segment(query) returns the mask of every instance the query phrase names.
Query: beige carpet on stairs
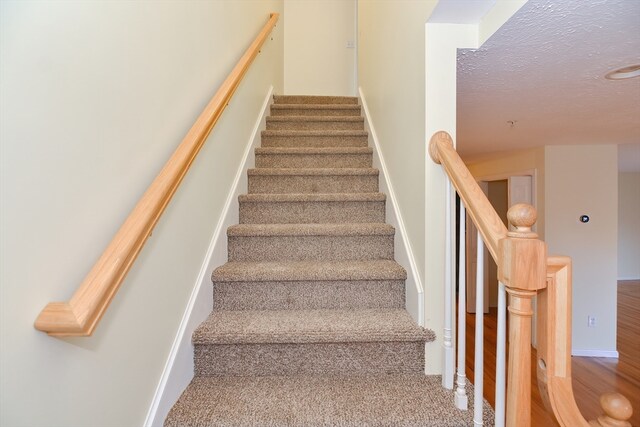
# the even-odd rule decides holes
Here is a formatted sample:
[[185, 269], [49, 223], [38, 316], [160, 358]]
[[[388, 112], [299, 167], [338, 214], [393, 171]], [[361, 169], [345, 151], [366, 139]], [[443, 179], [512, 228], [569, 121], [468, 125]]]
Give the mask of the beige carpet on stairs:
[[[472, 426], [472, 410], [460, 411], [453, 406], [453, 391], [442, 389], [440, 376], [424, 376], [424, 345], [436, 338], [433, 332], [418, 326], [405, 309], [405, 270], [394, 261], [394, 228], [385, 223], [386, 196], [378, 191], [378, 171], [372, 167], [372, 154], [357, 97], [275, 96], [262, 138], [262, 146], [256, 149], [256, 168], [248, 170], [248, 193], [239, 197], [240, 224], [228, 228], [228, 262], [213, 272], [214, 310], [193, 335], [195, 376], [165, 420], [164, 426]], [[492, 411], [485, 403], [485, 420], [491, 421]]]

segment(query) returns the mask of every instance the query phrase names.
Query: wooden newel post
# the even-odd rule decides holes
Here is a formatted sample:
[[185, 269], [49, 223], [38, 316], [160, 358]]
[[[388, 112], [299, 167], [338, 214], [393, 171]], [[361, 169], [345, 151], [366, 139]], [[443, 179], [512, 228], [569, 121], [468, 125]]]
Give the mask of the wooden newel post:
[[527, 204], [516, 204], [509, 209], [507, 216], [510, 223], [516, 230], [507, 232], [507, 237], [499, 241], [498, 279], [505, 285], [509, 298], [508, 310], [509, 314], [509, 347], [507, 387], [506, 427], [531, 427], [531, 353], [532, 299], [539, 289], [543, 289], [546, 284], [546, 243], [537, 239], [537, 234], [530, 230], [537, 218], [535, 207]]
[[629, 400], [624, 396], [618, 393], [608, 393], [600, 396], [600, 403], [605, 413], [605, 414], [590, 423], [594, 427], [633, 427], [629, 421], [633, 413], [633, 409]]

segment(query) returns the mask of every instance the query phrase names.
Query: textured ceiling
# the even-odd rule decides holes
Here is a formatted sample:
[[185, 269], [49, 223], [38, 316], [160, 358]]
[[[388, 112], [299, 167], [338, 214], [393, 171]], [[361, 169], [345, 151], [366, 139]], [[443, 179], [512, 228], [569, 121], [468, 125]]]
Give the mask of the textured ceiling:
[[490, 153], [553, 144], [617, 144], [640, 143], [640, 77], [622, 81], [604, 80], [604, 74], [613, 69], [640, 63], [640, 0], [564, 0], [560, 1], [530, 0], [478, 50], [460, 50], [458, 54], [458, 114], [457, 147], [463, 158], [470, 160]]

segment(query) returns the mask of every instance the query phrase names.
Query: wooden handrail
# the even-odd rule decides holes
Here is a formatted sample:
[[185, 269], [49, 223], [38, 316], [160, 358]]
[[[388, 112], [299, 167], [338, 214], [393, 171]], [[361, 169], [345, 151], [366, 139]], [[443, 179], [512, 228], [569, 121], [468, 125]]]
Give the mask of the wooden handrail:
[[93, 332], [166, 207], [229, 101], [278, 20], [280, 14], [272, 13], [268, 21], [205, 108], [161, 171], [151, 184], [82, 283], [68, 302], [53, 302], [46, 305], [35, 321], [35, 328], [54, 336], [90, 336]]
[[563, 426], [588, 427], [588, 423], [582, 416], [575, 402], [572, 386], [571, 367], [571, 259], [567, 257], [549, 257], [547, 264], [547, 288], [539, 293], [537, 300], [539, 315], [537, 319], [538, 340], [537, 355], [537, 377], [542, 398], [548, 410], [556, 414], [557, 421]]
[[631, 404], [623, 395], [616, 393], [609, 393], [602, 396], [600, 402], [605, 415], [589, 422], [583, 417], [576, 404], [572, 388], [571, 365], [572, 285], [572, 266], [570, 257], [549, 257], [547, 261], [547, 288], [538, 292], [537, 303], [538, 314], [537, 323], [538, 338], [537, 357], [537, 376], [538, 384], [546, 409], [554, 414], [561, 427], [632, 427], [628, 420], [632, 414]]
[[483, 238], [484, 242], [495, 261], [498, 262], [498, 242], [507, 236], [507, 229], [502, 221], [470, 172], [455, 150], [451, 136], [447, 132], [439, 131], [432, 136], [429, 145], [429, 154], [433, 161], [441, 165], [447, 174], [465, 206], [469, 215], [477, 227]]
[[509, 209], [507, 218], [516, 231], [508, 231], [453, 146], [453, 142], [448, 132], [440, 131], [433, 135], [429, 144], [429, 152], [432, 159], [442, 165], [482, 236], [498, 267], [498, 279], [505, 284], [509, 297], [509, 365], [506, 426], [528, 427], [531, 423], [530, 416], [531, 395], [530, 391], [531, 335], [532, 298], [537, 295], [537, 323], [538, 343], [537, 375], [540, 391], [548, 410], [553, 413], [561, 427], [632, 427], [628, 421], [632, 414], [632, 408], [628, 399], [617, 393], [604, 394], [600, 400], [605, 415], [588, 423], [578, 409], [573, 394], [571, 374], [571, 259], [567, 257], [546, 257], [546, 246], [531, 229], [536, 220], [536, 213], [534, 207], [523, 204], [516, 204]]

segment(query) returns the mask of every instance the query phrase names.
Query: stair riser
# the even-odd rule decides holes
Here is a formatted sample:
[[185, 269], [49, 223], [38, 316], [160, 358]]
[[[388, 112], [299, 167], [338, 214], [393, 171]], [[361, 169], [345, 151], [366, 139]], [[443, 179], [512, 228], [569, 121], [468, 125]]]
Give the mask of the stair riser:
[[364, 121], [271, 121], [267, 120], [266, 125], [266, 130], [364, 130]]
[[262, 147], [364, 147], [368, 146], [368, 136], [362, 136], [291, 136], [269, 135], [264, 135], [262, 138]]
[[366, 235], [364, 236], [237, 236], [229, 237], [228, 246], [229, 261], [296, 261], [319, 260], [323, 261], [334, 260], [366, 260], [393, 259], [393, 235]]
[[369, 193], [378, 192], [378, 175], [346, 175], [342, 176], [318, 175], [313, 176], [307, 175], [249, 175], [248, 180], [248, 190], [249, 194], [265, 193], [269, 194], [282, 193], [286, 194], [299, 193]]
[[358, 103], [358, 99], [354, 97], [326, 96], [300, 95], [276, 95], [274, 98], [274, 103], [279, 104], [340, 104], [342, 105], [347, 104], [354, 105]]
[[328, 108], [297, 108], [293, 106], [290, 108], [271, 108], [271, 115], [274, 116], [328, 116], [332, 117], [337, 116], [361, 116], [360, 108], [338, 108], [334, 109]]
[[256, 167], [259, 168], [368, 168], [372, 167], [372, 154], [279, 154], [256, 154]]
[[195, 376], [256, 376], [318, 374], [332, 375], [397, 374], [421, 373], [424, 369], [424, 342], [374, 342], [370, 343], [326, 343], [280, 344], [195, 345]]
[[404, 280], [371, 280], [367, 281], [299, 281], [277, 282], [224, 282], [214, 283], [214, 310], [290, 310], [313, 309], [364, 309], [387, 308], [403, 308], [405, 304], [405, 289]]
[[385, 223], [385, 201], [376, 201], [374, 202], [241, 202], [239, 211], [240, 223], [251, 224], [267, 224], [278, 223], [282, 224], [305, 223]]

